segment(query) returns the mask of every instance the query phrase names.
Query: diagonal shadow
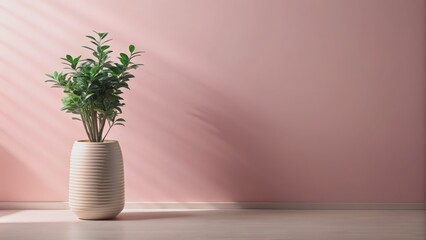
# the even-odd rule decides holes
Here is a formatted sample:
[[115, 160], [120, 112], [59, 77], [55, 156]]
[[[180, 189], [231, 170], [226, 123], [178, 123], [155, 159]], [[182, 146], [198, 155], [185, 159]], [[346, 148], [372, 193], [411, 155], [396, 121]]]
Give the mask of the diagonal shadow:
[[0, 218], [14, 213], [17, 211], [15, 210], [1, 210], [0, 208]]

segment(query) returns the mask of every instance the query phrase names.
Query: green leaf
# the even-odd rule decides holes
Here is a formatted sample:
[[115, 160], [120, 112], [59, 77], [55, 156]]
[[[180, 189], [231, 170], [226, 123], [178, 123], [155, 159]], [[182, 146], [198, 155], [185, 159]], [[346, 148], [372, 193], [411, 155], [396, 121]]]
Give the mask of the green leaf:
[[128, 78], [133, 78], [136, 77], [132, 74], [126, 74], [125, 77]]
[[96, 63], [95, 60], [88, 58], [89, 59], [85, 59], [84, 61], [89, 63], [93, 63], [92, 64]]
[[129, 58], [126, 54], [122, 53], [120, 53], [120, 58], [119, 58], [121, 62], [123, 65], [127, 65], [129, 62]]
[[129, 45], [129, 49], [130, 53], [133, 53], [135, 49], [135, 46], [133, 45]]
[[109, 45], [105, 45], [100, 48], [103, 50], [103, 51], [111, 47]]
[[125, 59], [129, 59], [129, 57], [124, 53], [120, 53], [121, 58]]
[[91, 93], [87, 95], [86, 96], [84, 99], [84, 101], [88, 99], [89, 98], [95, 94], [93, 93]]
[[103, 41], [102, 45], [103, 44], [104, 44], [108, 42], [112, 41], [112, 39], [110, 39]]
[[76, 117], [72, 117], [73, 120], [76, 120], [81, 121], [81, 119]]
[[73, 61], [73, 60], [72, 56], [68, 55], [66, 55], [66, 60], [70, 62], [71, 64]]
[[71, 67], [72, 69], [76, 69], [76, 65], [77, 66], [79, 61], [81, 57], [80, 55], [79, 57], [75, 58], [72, 62]]
[[87, 46], [82, 46], [82, 47], [90, 50], [95, 52], [95, 50], [94, 49]]
[[93, 36], [87, 35], [86, 36], [86, 37], [92, 40], [97, 41]]
[[108, 34], [109, 33], [97, 33], [98, 35], [101, 39], [105, 38]]
[[121, 73], [121, 70], [117, 67], [112, 66], [111, 68], [110, 66], [110, 69], [113, 73], [117, 75]]
[[99, 67], [97, 66], [93, 67], [91, 70], [91, 74], [95, 74], [99, 71]]

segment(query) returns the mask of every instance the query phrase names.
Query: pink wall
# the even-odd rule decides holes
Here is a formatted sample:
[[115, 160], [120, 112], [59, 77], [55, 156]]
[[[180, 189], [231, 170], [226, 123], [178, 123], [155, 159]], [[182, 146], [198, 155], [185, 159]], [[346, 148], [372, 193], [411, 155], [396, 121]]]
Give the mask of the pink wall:
[[230, 201], [371, 202], [426, 202], [425, 125], [425, 61], [426, 3], [421, 0], [299, 0], [267, 1], [235, 0], [101, 1], [7, 0], [0, 3], [0, 201], [66, 201], [70, 150], [73, 140], [86, 137], [80, 123], [70, 120], [71, 116], [59, 111], [61, 92], [44, 83], [44, 74], [61, 68], [60, 59], [65, 53], [78, 54], [85, 51], [80, 48], [86, 41], [84, 36], [93, 30], [109, 31], [114, 40], [113, 49], [124, 50], [130, 42], [147, 51], [143, 58], [145, 67], [136, 72], [137, 78], [131, 83], [132, 91], [126, 92], [125, 118], [128, 122], [126, 128], [114, 128], [110, 137], [120, 140], [125, 159], [127, 201]]

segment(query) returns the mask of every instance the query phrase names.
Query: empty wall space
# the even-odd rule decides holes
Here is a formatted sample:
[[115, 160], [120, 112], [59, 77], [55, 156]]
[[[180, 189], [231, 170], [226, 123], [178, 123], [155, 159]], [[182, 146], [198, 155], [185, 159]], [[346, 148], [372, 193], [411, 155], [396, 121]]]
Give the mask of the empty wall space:
[[127, 122], [126, 127], [114, 127], [109, 138], [119, 140], [123, 151], [126, 178], [126, 200], [136, 202], [248, 202], [255, 201], [292, 202], [391, 203], [426, 203], [426, 105], [426, 3], [422, 0], [378, 0], [366, 1], [332, 0], [271, 1], [240, 0], [112, 1], [78, 0], [74, 1], [17, 0], [0, 1], [0, 201], [67, 201], [69, 158], [73, 141], [86, 138], [80, 122], [71, 120], [72, 116], [61, 111], [61, 90], [50, 88], [43, 75], [62, 68], [60, 57], [66, 54], [89, 56], [81, 46], [87, 43], [85, 36], [93, 30], [108, 32], [113, 39], [112, 50], [125, 52], [129, 43], [146, 52], [140, 60], [145, 65], [135, 72], [136, 78], [130, 82], [131, 91], [125, 91], [124, 117]]

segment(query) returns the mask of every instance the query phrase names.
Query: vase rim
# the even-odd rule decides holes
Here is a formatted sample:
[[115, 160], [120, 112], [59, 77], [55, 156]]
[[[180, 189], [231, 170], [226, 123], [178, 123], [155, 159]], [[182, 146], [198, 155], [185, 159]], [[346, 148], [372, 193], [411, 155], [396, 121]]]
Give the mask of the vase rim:
[[78, 143], [93, 144], [105, 144], [116, 143], [119, 141], [115, 140], [107, 140], [109, 139], [102, 141], [104, 142], [90, 142], [90, 140], [85, 139], [83, 140], [77, 140], [74, 142]]

